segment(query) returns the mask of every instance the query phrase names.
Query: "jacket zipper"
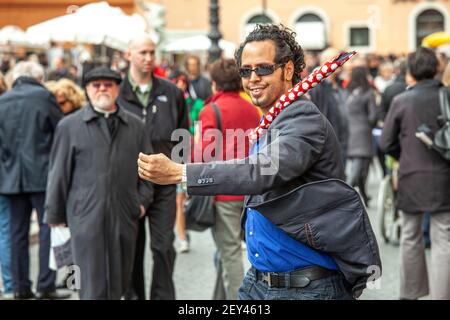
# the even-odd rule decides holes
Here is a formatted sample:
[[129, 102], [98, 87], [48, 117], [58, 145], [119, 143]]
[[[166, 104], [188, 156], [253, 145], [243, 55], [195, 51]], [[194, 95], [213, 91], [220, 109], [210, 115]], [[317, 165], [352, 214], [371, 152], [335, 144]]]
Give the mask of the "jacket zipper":
[[146, 106], [145, 108], [144, 106], [142, 109], [142, 119], [144, 123], [146, 122], [147, 110]]

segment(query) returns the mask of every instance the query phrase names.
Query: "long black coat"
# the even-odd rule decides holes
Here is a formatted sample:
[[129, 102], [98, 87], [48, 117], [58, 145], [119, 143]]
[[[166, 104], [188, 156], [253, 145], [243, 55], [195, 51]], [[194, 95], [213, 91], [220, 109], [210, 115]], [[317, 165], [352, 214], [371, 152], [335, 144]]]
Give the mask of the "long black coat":
[[35, 79], [28, 77], [20, 77], [14, 82], [12, 90], [3, 94], [0, 98], [0, 194], [12, 194], [38, 192], [44, 192], [46, 187], [50, 152], [57, 123], [63, 116], [54, 96], [41, 84]]
[[120, 107], [117, 115], [120, 120], [116, 134], [111, 137], [105, 119], [95, 112], [92, 107], [88, 106], [83, 109], [63, 119], [56, 129], [55, 141], [52, 150], [48, 185], [47, 189], [45, 223], [67, 223], [71, 231], [74, 262], [81, 270], [81, 299], [120, 299], [129, 282], [133, 264], [138, 221], [141, 203], [146, 209], [152, 200], [153, 193], [152, 184], [139, 180], [137, 169], [138, 152], [152, 153], [151, 146], [144, 132], [144, 126], [141, 120]]
[[439, 212], [450, 212], [450, 165], [434, 151], [427, 148], [415, 135], [417, 127], [424, 123], [428, 125], [434, 133], [438, 130], [437, 117], [440, 113], [438, 93], [440, 82], [435, 80], [422, 80], [410, 89], [394, 98], [385, 121], [379, 147], [399, 160], [398, 208], [408, 213]]

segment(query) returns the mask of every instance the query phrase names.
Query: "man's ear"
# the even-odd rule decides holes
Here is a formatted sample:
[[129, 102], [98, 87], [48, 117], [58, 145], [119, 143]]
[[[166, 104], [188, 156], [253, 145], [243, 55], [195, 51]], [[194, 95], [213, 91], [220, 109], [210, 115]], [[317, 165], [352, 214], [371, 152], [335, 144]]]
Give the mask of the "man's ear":
[[292, 82], [293, 77], [295, 69], [295, 67], [292, 61], [293, 60], [289, 60], [285, 65], [284, 69], [285, 81], [288, 82]]
[[124, 58], [128, 61], [130, 62], [131, 56], [131, 54], [130, 49], [127, 49], [124, 53]]

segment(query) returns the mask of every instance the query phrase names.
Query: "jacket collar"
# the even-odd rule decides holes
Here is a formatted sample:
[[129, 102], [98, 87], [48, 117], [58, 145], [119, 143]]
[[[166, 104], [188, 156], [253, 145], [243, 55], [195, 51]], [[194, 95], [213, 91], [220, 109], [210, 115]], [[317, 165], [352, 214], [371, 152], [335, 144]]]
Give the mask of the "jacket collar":
[[209, 98], [204, 102], [205, 105], [216, 102], [218, 100], [221, 98], [226, 97], [239, 96], [240, 94], [239, 92], [229, 91], [230, 92], [218, 91]]
[[[135, 82], [134, 81], [132, 77], [130, 72], [128, 72], [127, 77], [129, 83], [133, 92], [137, 92], [135, 91], [139, 90], [139, 85]], [[148, 83], [147, 83], [149, 86], [150, 91], [151, 91], [152, 81], [153, 80], [152, 77]], [[147, 90], [144, 92], [148, 92], [148, 88]]]
[[[94, 111], [93, 107], [89, 103], [88, 105], [82, 109], [83, 115], [82, 114], [83, 121], [88, 122], [94, 119], [100, 118], [100, 115]], [[124, 110], [119, 106], [116, 114], [117, 116], [123, 123], [128, 124], [128, 116]]]
[[[136, 105], [142, 106], [139, 100], [134, 92], [127, 75], [124, 79], [122, 83], [122, 87], [121, 94], [123, 98], [127, 101], [132, 103]], [[150, 104], [157, 96], [164, 94], [164, 87], [162, 83], [163, 81], [162, 79], [152, 74], [152, 87], [150, 92], [149, 101]]]
[[26, 76], [22, 76], [18, 78], [14, 81], [12, 87], [18, 86], [16, 85], [27, 84], [37, 85], [43, 87], [44, 87], [42, 83], [41, 83], [35, 79], [31, 77]]
[[442, 86], [442, 84], [439, 80], [431, 79], [426, 79], [424, 80], [418, 81], [415, 85], [411, 87], [411, 89], [422, 88], [433, 88], [433, 87], [437, 88]]

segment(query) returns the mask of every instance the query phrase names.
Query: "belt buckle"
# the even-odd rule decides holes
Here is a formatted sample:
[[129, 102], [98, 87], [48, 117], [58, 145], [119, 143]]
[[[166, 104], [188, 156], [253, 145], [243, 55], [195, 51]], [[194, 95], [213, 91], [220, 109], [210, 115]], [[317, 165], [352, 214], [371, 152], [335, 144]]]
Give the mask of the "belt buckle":
[[[269, 287], [273, 287], [275, 284], [273, 280], [272, 281], [272, 276], [274, 276], [277, 274], [274, 272], [268, 272], [267, 277], [267, 282], [269, 286]], [[277, 280], [277, 286], [278, 284], [278, 278]]]
[[307, 276], [302, 276], [304, 275], [300, 276], [299, 281], [300, 279], [299, 283], [301, 289], [302, 288], [306, 287], [311, 283], [311, 279]]

